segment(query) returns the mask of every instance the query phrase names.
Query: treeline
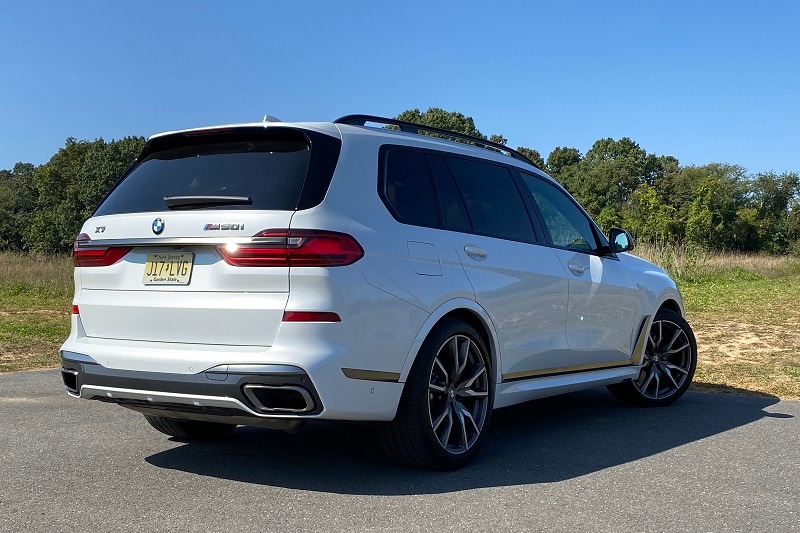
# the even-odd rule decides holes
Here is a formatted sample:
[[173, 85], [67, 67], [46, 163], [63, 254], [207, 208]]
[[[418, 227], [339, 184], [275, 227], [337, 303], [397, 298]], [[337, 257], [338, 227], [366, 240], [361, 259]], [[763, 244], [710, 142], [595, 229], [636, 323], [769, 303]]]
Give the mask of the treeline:
[[[573, 147], [557, 147], [545, 158], [535, 149], [519, 147], [519, 151], [560, 182], [577, 198], [604, 229], [617, 226], [630, 230], [640, 240], [696, 246], [715, 251], [732, 250], [775, 254], [800, 253], [800, 179], [796, 172], [750, 174], [740, 166], [720, 163], [697, 166], [681, 166], [676, 158], [648, 153], [632, 139], [608, 139], [597, 140], [585, 154]], [[10, 170], [0, 170], [0, 251], [55, 253], [67, 252], [84, 221], [118, 178], [135, 159], [146, 142], [142, 137], [127, 137], [116, 141], [78, 141], [72, 138], [46, 163], [37, 167], [27, 163], [19, 163]], [[460, 113], [431, 108], [424, 112], [414, 109], [403, 112], [397, 118], [413, 122], [457, 131], [503, 144], [508, 142], [501, 134], [485, 136], [476, 127], [473, 119]]]
[[72, 138], [67, 139], [65, 145], [46, 163], [37, 167], [28, 163], [17, 163], [12, 170], [0, 170], [0, 251], [48, 253], [61, 253], [69, 251], [72, 243], [83, 223], [121, 175], [137, 157], [144, 145], [145, 139], [141, 137], [127, 137], [116, 141], [106, 142], [102, 139], [91, 141], [78, 141]]
[[[750, 174], [739, 165], [712, 163], [700, 166], [682, 166], [675, 157], [649, 153], [628, 137], [617, 140], [609, 138], [597, 140], [585, 154], [572, 147], [557, 147], [544, 159], [538, 150], [525, 147], [516, 148], [567, 188], [605, 230], [615, 226], [627, 229], [639, 240], [669, 244], [682, 244], [714, 251], [726, 250], [775, 254], [800, 253], [800, 179], [796, 172]], [[503, 135], [484, 136], [475, 126], [473, 119], [460, 113], [431, 108], [424, 112], [414, 109], [401, 114], [396, 118], [426, 125], [450, 129], [503, 144], [508, 144]]]

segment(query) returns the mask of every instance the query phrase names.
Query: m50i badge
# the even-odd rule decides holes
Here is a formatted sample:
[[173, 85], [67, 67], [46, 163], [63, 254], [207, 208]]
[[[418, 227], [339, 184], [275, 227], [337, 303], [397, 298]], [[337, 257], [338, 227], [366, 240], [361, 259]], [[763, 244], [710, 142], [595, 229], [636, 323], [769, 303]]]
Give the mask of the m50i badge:
[[204, 231], [214, 231], [218, 230], [222, 231], [233, 230], [245, 230], [245, 224], [233, 224], [229, 223], [227, 224], [206, 224], [203, 228]]

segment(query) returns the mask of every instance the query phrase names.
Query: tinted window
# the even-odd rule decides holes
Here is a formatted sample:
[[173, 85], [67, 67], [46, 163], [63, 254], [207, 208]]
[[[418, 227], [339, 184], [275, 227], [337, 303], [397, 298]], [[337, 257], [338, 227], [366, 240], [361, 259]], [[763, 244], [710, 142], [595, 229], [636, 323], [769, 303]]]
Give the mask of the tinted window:
[[460, 194], [447, 165], [443, 157], [429, 154], [428, 156], [434, 176], [434, 180], [437, 187], [444, 228], [456, 231], [471, 232], [472, 228]]
[[137, 166], [110, 194], [97, 210], [96, 215], [167, 210], [163, 197], [168, 196], [243, 196], [252, 198], [252, 205], [228, 205], [203, 208], [237, 209], [292, 210], [297, 209], [309, 165], [311, 149], [307, 141], [287, 140], [283, 141], [257, 141], [210, 143], [177, 147], [153, 153]]
[[437, 221], [434, 195], [423, 153], [403, 150], [390, 150], [387, 155], [385, 177], [385, 197], [401, 221], [411, 224], [426, 226], [437, 226]]
[[447, 158], [448, 165], [451, 169], [457, 185], [461, 193], [473, 228], [476, 233], [515, 240], [531, 242], [535, 241], [533, 229], [522, 199], [509, 170], [504, 167], [461, 158]]
[[539, 210], [541, 214], [545, 225], [555, 246], [582, 251], [588, 251], [597, 249], [597, 244], [591, 221], [565, 193], [555, 186], [530, 174], [522, 173], [523, 180]]

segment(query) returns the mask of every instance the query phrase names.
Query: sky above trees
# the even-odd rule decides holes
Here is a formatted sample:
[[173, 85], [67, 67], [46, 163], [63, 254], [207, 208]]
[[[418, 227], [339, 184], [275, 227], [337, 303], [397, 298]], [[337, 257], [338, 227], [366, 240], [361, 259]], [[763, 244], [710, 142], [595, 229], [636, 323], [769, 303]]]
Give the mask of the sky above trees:
[[649, 152], [673, 156], [684, 166], [717, 162], [739, 165], [751, 172], [799, 170], [800, 78], [800, 40], [795, 36], [800, 4], [784, 0], [759, 4], [740, 1], [604, 2], [509, 2], [498, 4], [468, 1], [422, 2], [329, 1], [283, 2], [57, 2], [0, 0], [0, 61], [4, 74], [0, 89], [0, 169], [12, 169], [16, 162], [43, 164], [70, 138], [108, 140], [194, 126], [258, 120], [267, 112], [287, 120], [329, 120], [352, 112], [394, 116], [406, 109], [438, 107], [471, 115], [481, 131], [502, 134], [511, 146], [526, 146], [548, 155], [557, 146], [570, 146], [585, 154], [597, 139], [630, 137]]

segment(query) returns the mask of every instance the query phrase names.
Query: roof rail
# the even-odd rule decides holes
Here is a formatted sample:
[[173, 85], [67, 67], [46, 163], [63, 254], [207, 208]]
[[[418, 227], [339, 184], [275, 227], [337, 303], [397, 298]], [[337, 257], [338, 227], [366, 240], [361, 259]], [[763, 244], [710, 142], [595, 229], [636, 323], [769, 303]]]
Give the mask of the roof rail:
[[504, 152], [511, 157], [532, 165], [538, 168], [531, 160], [519, 152], [504, 145], [480, 138], [435, 127], [423, 125], [395, 119], [369, 115], [356, 114], [352, 115], [347, 115], [334, 120], [334, 123], [363, 126], [368, 122], [396, 126], [402, 131], [407, 133], [422, 134], [422, 132], [428, 132], [437, 134], [455, 140], [459, 140], [466, 141], [480, 147], [496, 151]]

